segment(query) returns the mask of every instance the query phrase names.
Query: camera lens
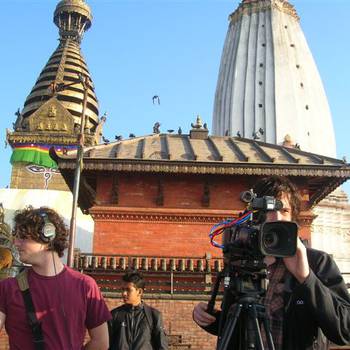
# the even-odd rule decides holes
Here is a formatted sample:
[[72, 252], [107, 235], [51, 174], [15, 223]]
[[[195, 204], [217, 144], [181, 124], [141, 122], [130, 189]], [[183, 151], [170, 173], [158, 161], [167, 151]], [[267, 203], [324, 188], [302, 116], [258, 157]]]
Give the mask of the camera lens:
[[260, 234], [259, 235], [259, 244], [260, 250], [264, 255], [269, 256], [281, 257], [292, 256], [296, 253], [297, 239], [297, 235], [298, 229], [296, 223], [292, 222], [280, 221], [273, 222], [267, 222], [262, 225]]
[[278, 237], [277, 233], [273, 232], [267, 232], [269, 233], [265, 234], [263, 243], [266, 248], [270, 248], [271, 249], [276, 247], [277, 245], [278, 247]]

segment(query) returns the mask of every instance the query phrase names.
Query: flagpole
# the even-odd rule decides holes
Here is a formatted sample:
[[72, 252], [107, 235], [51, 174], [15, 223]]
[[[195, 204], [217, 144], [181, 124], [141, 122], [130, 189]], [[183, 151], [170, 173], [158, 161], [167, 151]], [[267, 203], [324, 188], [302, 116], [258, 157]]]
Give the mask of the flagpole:
[[70, 228], [69, 242], [67, 260], [67, 265], [72, 268], [74, 264], [74, 250], [76, 234], [76, 221], [78, 202], [80, 182], [80, 178], [83, 167], [84, 140], [84, 135], [86, 119], [87, 96], [88, 94], [88, 77], [86, 76], [81, 78], [81, 83], [83, 86], [84, 92], [82, 113], [81, 114], [80, 133], [78, 136], [78, 145], [76, 163], [74, 179], [73, 196], [72, 211], [71, 215]]

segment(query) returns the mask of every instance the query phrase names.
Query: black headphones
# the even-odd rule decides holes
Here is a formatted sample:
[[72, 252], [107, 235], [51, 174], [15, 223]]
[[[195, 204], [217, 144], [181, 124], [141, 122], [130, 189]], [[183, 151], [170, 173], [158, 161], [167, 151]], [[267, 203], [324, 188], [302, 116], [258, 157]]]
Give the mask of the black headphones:
[[43, 221], [43, 223], [40, 229], [39, 233], [39, 237], [41, 241], [45, 243], [49, 243], [55, 239], [56, 235], [56, 229], [53, 223], [51, 223], [46, 212], [40, 211], [39, 214]]

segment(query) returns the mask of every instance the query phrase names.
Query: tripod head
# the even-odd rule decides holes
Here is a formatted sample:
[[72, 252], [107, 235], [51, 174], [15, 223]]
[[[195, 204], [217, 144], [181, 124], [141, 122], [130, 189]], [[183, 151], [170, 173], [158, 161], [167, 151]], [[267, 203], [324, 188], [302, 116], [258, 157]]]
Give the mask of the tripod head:
[[263, 260], [245, 260], [239, 259], [233, 260], [231, 259], [225, 262], [224, 275], [224, 294], [226, 291], [233, 296], [234, 302], [238, 299], [244, 296], [249, 296], [258, 299], [265, 295], [267, 288], [267, 268]]

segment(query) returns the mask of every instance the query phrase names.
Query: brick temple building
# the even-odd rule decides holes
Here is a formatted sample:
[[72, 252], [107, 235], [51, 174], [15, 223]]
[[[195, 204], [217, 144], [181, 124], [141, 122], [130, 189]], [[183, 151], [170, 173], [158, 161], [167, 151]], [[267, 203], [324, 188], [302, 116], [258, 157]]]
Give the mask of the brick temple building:
[[[84, 169], [82, 173], [79, 200], [80, 207], [92, 215], [95, 222], [95, 228], [93, 252], [100, 254], [114, 254], [125, 255], [136, 254], [169, 256], [202, 256], [206, 252], [218, 257], [222, 253], [209, 245], [208, 236], [211, 226], [227, 217], [236, 217], [244, 208], [244, 204], [240, 200], [240, 192], [251, 189], [259, 177], [274, 174], [289, 176], [297, 183], [303, 198], [303, 210], [301, 214], [301, 235], [311, 243], [310, 226], [314, 217], [310, 209], [349, 177], [349, 168], [343, 161], [302, 151], [298, 149], [270, 144], [243, 138], [231, 137], [210, 136], [197, 119], [197, 123], [189, 135], [155, 134], [98, 146], [86, 148], [84, 155]], [[76, 160], [74, 154], [55, 157], [59, 167], [69, 187], [73, 186]]]
[[[118, 280], [127, 267], [142, 270], [149, 282], [147, 298], [164, 312], [166, 328], [171, 336], [181, 335], [184, 342], [192, 345], [193, 349], [210, 349], [214, 347], [215, 339], [201, 331], [191, 320], [191, 311], [197, 300], [208, 300], [210, 290], [216, 274], [222, 267], [222, 250], [210, 246], [208, 234], [212, 226], [228, 217], [236, 217], [245, 207], [239, 198], [242, 191], [250, 189], [261, 176], [276, 174], [291, 177], [297, 184], [303, 199], [303, 210], [300, 217], [300, 235], [312, 244], [311, 227], [314, 215], [311, 209], [350, 176], [350, 167], [339, 160], [302, 151], [293, 147], [279, 146], [243, 138], [210, 136], [198, 119], [189, 135], [157, 134], [86, 148], [84, 155], [84, 169], [81, 176], [79, 206], [93, 215], [95, 226], [93, 253], [77, 255], [75, 266], [96, 278], [105, 294], [112, 298], [118, 295]], [[75, 154], [56, 157], [59, 168], [69, 187], [74, 185]], [[117, 300], [109, 299], [109, 304], [114, 305]]]

